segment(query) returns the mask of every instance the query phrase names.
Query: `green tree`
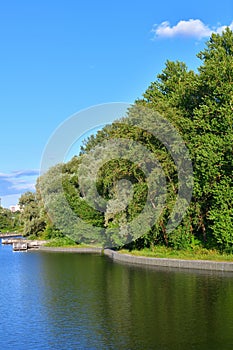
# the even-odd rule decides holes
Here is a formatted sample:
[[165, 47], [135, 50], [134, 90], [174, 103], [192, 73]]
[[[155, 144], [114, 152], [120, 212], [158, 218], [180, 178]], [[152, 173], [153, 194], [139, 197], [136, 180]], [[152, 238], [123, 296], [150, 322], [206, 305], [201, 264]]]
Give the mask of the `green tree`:
[[[184, 62], [167, 61], [163, 70], [151, 84], [140, 99], [130, 108], [126, 117], [106, 126], [86, 140], [79, 155], [66, 164], [55, 166], [40, 178], [36, 196], [30, 201], [30, 194], [24, 198], [25, 204], [24, 218], [28, 224], [26, 232], [38, 232], [47, 225], [54, 225], [61, 228], [62, 233], [70, 235], [78, 242], [87, 236], [91, 243], [100, 236], [109, 244], [120, 244], [118, 233], [123, 236], [131, 235], [128, 224], [138, 217], [148, 199], [153, 209], [159, 208], [165, 196], [166, 203], [157, 220], [152, 226], [151, 230], [134, 242], [137, 247], [161, 243], [178, 248], [190, 247], [197, 243], [229, 251], [233, 248], [232, 225], [233, 200], [232, 191], [232, 179], [233, 159], [232, 155], [233, 129], [233, 32], [228, 28], [221, 34], [212, 34], [204, 49], [197, 56], [201, 59], [201, 64], [197, 72], [188, 69]], [[176, 164], [163, 142], [159, 141], [169, 131], [163, 123], [158, 122], [157, 113], [170, 122], [181, 136], [189, 150], [194, 172], [194, 187], [192, 200], [185, 216], [179, 226], [172, 232], [167, 230], [167, 224], [174, 209], [180, 184], [177, 172], [177, 168], [180, 164]], [[100, 166], [96, 184], [99, 193], [102, 198], [97, 201], [93, 187], [89, 186], [94, 175], [94, 170], [91, 165], [98, 161], [98, 154], [110, 152], [103, 147], [111, 139], [129, 140], [129, 159], [116, 157]], [[143, 158], [145, 169], [149, 169], [152, 161], [138, 148], [136, 152], [132, 146], [134, 142], [146, 147], [162, 166], [160, 172], [154, 168], [154, 187], [151, 196], [140, 165], [132, 161], [137, 156]], [[162, 171], [166, 179], [166, 195], [162, 194], [160, 204], [156, 199], [156, 180], [158, 185]], [[131, 182], [131, 190], [123, 186], [121, 196], [119, 196], [118, 185], [123, 179]], [[174, 215], [178, 215], [187, 202], [186, 198], [182, 197]], [[46, 217], [44, 210], [50, 209], [54, 208], [55, 218]], [[85, 222], [96, 228], [95, 232], [86, 232]], [[174, 143], [174, 152], [178, 154], [181, 145], [177, 139]], [[146, 220], [152, 222], [152, 210]], [[191, 185], [191, 180], [187, 179], [187, 187]], [[83, 177], [83, 186], [78, 182]], [[127, 195], [131, 199], [126, 203]], [[152, 129], [156, 130], [157, 134], [153, 134]], [[179, 159], [181, 163], [186, 159]], [[75, 221], [75, 217], [82, 219]], [[89, 159], [89, 163], [84, 162]]]
[[3, 231], [11, 231], [20, 230], [20, 226], [19, 217], [20, 213], [18, 212], [13, 213], [8, 209], [1, 207], [0, 208], [0, 230]]
[[41, 204], [38, 199], [37, 194], [32, 192], [27, 192], [23, 194], [22, 194], [19, 200], [19, 204], [21, 209], [21, 221], [23, 224], [23, 234], [26, 236], [39, 236], [44, 230], [46, 226], [46, 223], [45, 218], [43, 214], [43, 208]]
[[[193, 163], [195, 184], [193, 198], [188, 215], [183, 223], [183, 230], [179, 226], [178, 231], [184, 232], [184, 224], [187, 228], [185, 238], [191, 232], [204, 241], [227, 250], [233, 243], [230, 233], [232, 229], [232, 213], [233, 203], [228, 191], [231, 184], [233, 166], [232, 161], [233, 122], [232, 118], [233, 92], [233, 32], [228, 28], [221, 34], [213, 34], [207, 43], [206, 48], [197, 55], [203, 62], [199, 69], [199, 73], [188, 72], [184, 63], [168, 61], [162, 74], [158, 75], [158, 80], [150, 86], [144, 95], [144, 99], [137, 102], [148, 105], [156, 109], [174, 123], [185, 140], [190, 151]], [[223, 216], [224, 201], [228, 204]], [[175, 236], [177, 242], [176, 230], [171, 238], [171, 243]], [[225, 224], [220, 224], [225, 216]], [[189, 223], [186, 222], [189, 215]], [[221, 192], [225, 195], [219, 196]]]

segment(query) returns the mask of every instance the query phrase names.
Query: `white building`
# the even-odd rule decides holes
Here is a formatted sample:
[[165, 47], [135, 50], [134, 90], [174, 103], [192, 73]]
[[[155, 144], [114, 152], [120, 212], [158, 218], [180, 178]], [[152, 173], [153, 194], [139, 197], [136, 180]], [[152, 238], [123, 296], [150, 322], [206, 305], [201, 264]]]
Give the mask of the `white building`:
[[15, 211], [20, 211], [21, 210], [19, 205], [17, 204], [15, 205], [11, 205], [9, 208], [12, 213], [17, 212]]

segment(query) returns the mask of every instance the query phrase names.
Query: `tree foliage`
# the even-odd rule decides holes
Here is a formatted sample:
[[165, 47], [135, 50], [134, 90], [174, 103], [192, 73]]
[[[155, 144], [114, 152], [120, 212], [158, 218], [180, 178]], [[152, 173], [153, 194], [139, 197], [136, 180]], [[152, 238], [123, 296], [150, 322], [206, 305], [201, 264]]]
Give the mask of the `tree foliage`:
[[43, 209], [42, 202], [38, 200], [38, 195], [35, 193], [31, 192], [27, 192], [20, 196], [19, 203], [21, 210], [21, 220], [23, 223], [23, 234], [26, 236], [34, 236], [36, 237], [40, 235], [44, 230], [46, 226], [46, 221]]
[[[204, 49], [197, 56], [202, 62], [197, 72], [188, 69], [186, 63], [167, 61], [163, 70], [150, 85], [143, 95], [128, 112], [127, 117], [106, 126], [95, 135], [90, 136], [81, 149], [81, 153], [66, 164], [61, 164], [51, 169], [39, 179], [36, 195], [28, 194], [21, 198], [21, 205], [24, 206], [25, 234], [32, 232], [38, 234], [47, 227], [62, 227], [62, 234], [69, 234], [78, 242], [86, 235], [91, 243], [95, 241], [95, 235], [102, 235], [107, 244], [119, 243], [114, 235], [119, 232], [123, 235], [130, 235], [128, 223], [132, 222], [144, 208], [148, 195], [148, 187], [145, 180], [145, 176], [139, 164], [124, 158], [114, 158], [100, 167], [96, 181], [96, 187], [102, 199], [97, 201], [92, 188], [87, 187], [90, 179], [84, 176], [84, 187], [80, 186], [80, 169], [86, 158], [92, 159], [92, 165], [96, 162], [96, 151], [101, 152], [101, 148], [107, 140], [126, 139], [145, 146], [162, 165], [162, 170], [166, 180], [166, 203], [158, 218], [151, 228], [144, 236], [134, 240], [133, 245], [139, 247], [163, 244], [177, 248], [190, 247], [197, 243], [229, 251], [233, 249], [233, 203], [232, 180], [233, 159], [232, 155], [233, 131], [233, 32], [228, 28], [221, 34], [212, 34]], [[194, 187], [192, 199], [185, 216], [180, 224], [171, 233], [166, 229], [179, 189], [179, 179], [177, 173], [177, 166], [168, 150], [158, 138], [148, 131], [148, 126], [156, 122], [152, 113], [158, 113], [175, 127], [187, 146], [193, 166], [194, 176]], [[134, 107], [145, 107], [152, 111], [138, 121]], [[96, 228], [95, 234], [87, 233], [80, 222], [86, 222]], [[53, 207], [58, 214], [56, 220], [46, 215], [46, 210]], [[69, 206], [72, 212], [63, 210], [65, 201]], [[155, 198], [149, 197], [152, 207], [156, 207]], [[124, 180], [120, 195], [119, 197], [118, 184]], [[73, 222], [73, 214], [82, 220]], [[150, 159], [144, 159], [146, 166], [150, 164]], [[134, 159], [133, 147], [130, 156]], [[84, 173], [89, 170], [83, 166]], [[153, 177], [158, 180], [158, 173]], [[41, 192], [47, 195], [41, 197]], [[127, 187], [130, 181], [131, 188]]]
[[19, 211], [13, 213], [8, 209], [1, 207], [0, 208], [0, 231], [15, 231], [21, 228], [20, 223], [20, 215]]
[[198, 73], [188, 72], [184, 64], [177, 62], [167, 62], [166, 67], [156, 82], [151, 84], [140, 103], [148, 104], [162, 112], [175, 124], [186, 141], [193, 161], [195, 185], [192, 202], [189, 210], [190, 222], [187, 226], [187, 233], [191, 232], [204, 241], [223, 249], [231, 247], [233, 243], [231, 235], [232, 229], [232, 216], [233, 204], [230, 192], [232, 185], [232, 179], [233, 159], [232, 155], [233, 99], [233, 33], [227, 28], [223, 34], [213, 34], [207, 43], [207, 47], [197, 55], [202, 60], [202, 64], [199, 68]]

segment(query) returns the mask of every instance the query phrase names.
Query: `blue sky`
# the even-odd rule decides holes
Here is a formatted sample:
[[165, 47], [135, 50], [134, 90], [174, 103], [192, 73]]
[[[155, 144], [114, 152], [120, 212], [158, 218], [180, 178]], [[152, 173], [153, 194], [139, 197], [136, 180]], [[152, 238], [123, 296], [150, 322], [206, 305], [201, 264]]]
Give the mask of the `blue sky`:
[[233, 24], [233, 4], [231, 0], [223, 0], [219, 2], [198, 0], [194, 2], [182, 1], [157, 1], [153, 0], [135, 1], [120, 0], [116, 1], [65, 0], [49, 1], [10, 0], [0, 2], [0, 100], [1, 134], [0, 141], [1, 147], [0, 170], [0, 195], [3, 207], [16, 203], [20, 193], [32, 189], [39, 171], [42, 152], [50, 136], [59, 125], [70, 116], [79, 111], [97, 104], [113, 102], [122, 102], [131, 103], [141, 96], [150, 83], [163, 68], [166, 59], [183, 61], [192, 69], [196, 69], [200, 63], [195, 54], [201, 50], [212, 31], [221, 31], [222, 26]]

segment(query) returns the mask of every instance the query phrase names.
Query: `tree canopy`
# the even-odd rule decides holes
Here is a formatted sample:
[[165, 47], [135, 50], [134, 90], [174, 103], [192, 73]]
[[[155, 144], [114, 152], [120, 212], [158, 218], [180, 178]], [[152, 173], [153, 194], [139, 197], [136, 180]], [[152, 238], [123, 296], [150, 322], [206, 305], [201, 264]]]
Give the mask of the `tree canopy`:
[[[103, 245], [121, 246], [123, 241], [130, 246], [140, 247], [163, 244], [177, 248], [187, 248], [196, 243], [226, 251], [233, 251], [233, 149], [233, 32], [228, 28], [221, 34], [212, 34], [204, 49], [197, 56], [202, 62], [196, 73], [189, 69], [184, 62], [167, 61], [163, 70], [155, 80], [129, 110], [127, 116], [105, 127], [87, 140], [82, 148], [81, 153], [65, 164], [57, 165], [38, 179], [37, 192], [32, 200], [26, 195], [20, 199], [24, 207], [25, 232], [37, 234], [47, 229], [69, 235], [78, 243], [85, 238], [87, 242], [97, 242], [100, 236]], [[163, 141], [168, 129], [157, 120], [167, 120], [181, 137], [188, 150], [193, 169], [193, 188], [191, 201], [187, 204], [187, 198], [182, 196], [174, 214], [177, 197], [181, 190], [178, 168], [182, 165], [183, 170], [187, 163], [175, 162], [171, 152]], [[110, 153], [103, 164], [96, 162], [105, 151], [104, 144], [113, 140], [127, 140], [127, 156], [120, 154], [120, 144], [116, 143], [118, 147], [118, 153]], [[136, 229], [138, 233], [144, 224], [137, 219], [148, 201], [150, 210], [145, 218], [145, 225], [150, 222], [148, 231], [141, 236], [133, 235]], [[186, 214], [173, 231], [167, 228], [172, 214], [175, 218], [185, 206]], [[94, 166], [99, 166], [95, 180], [96, 192], [90, 182], [90, 176], [84, 176], [88, 171], [94, 175]], [[149, 189], [145, 173], [149, 168], [155, 184]], [[172, 144], [174, 149], [173, 155], [180, 154], [181, 143], [174, 139]], [[161, 166], [152, 167], [149, 152]], [[45, 213], [50, 208], [54, 208], [54, 217]], [[185, 186], [191, 188], [191, 179], [187, 176]], [[153, 210], [157, 210], [156, 219], [153, 223]], [[166, 181], [165, 186], [161, 181], [162, 174]], [[158, 194], [158, 187], [165, 189]], [[136, 222], [137, 230], [131, 223]], [[122, 241], [119, 237], [129, 237]], [[150, 132], [153, 126], [156, 133]], [[134, 144], [142, 145], [135, 149]], [[144, 113], [145, 108], [151, 112]], [[85, 163], [88, 158], [90, 163]]]

